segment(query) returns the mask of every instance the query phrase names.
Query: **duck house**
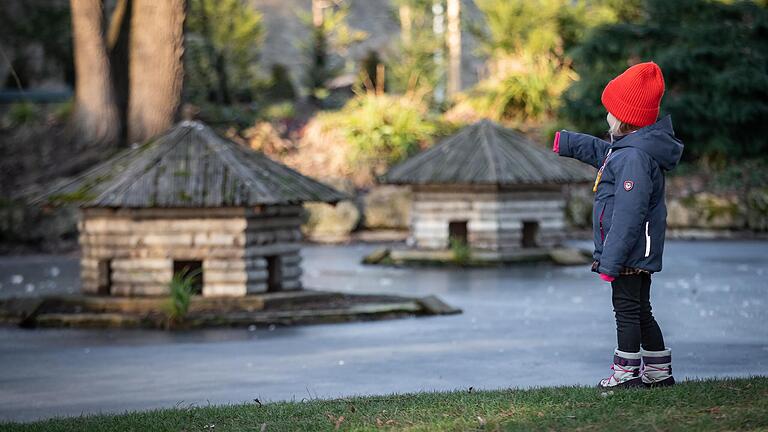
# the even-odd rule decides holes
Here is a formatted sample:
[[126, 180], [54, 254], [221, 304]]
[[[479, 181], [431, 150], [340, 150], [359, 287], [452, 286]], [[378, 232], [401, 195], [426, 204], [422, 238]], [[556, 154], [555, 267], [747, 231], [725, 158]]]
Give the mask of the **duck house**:
[[81, 280], [83, 293], [122, 296], [148, 296], [167, 295], [173, 274], [192, 271], [197, 293], [206, 296], [244, 296], [251, 293], [301, 289], [301, 221], [302, 203], [308, 201], [334, 203], [346, 198], [343, 194], [243, 146], [221, 137], [201, 122], [184, 121], [147, 143], [125, 150], [73, 180], [57, 187], [45, 194], [45, 203], [79, 202], [82, 206], [79, 226], [81, 250]]
[[555, 246], [563, 240], [565, 224], [563, 185], [593, 181], [594, 172], [574, 162], [560, 158], [549, 149], [535, 143], [523, 135], [488, 120], [482, 120], [463, 129], [434, 146], [408, 159], [391, 169], [381, 180], [385, 183], [412, 186], [413, 202], [410, 225], [410, 243], [417, 249], [445, 249], [457, 243], [467, 245], [474, 250], [487, 251], [501, 258], [507, 253], [529, 248], [547, 248]]

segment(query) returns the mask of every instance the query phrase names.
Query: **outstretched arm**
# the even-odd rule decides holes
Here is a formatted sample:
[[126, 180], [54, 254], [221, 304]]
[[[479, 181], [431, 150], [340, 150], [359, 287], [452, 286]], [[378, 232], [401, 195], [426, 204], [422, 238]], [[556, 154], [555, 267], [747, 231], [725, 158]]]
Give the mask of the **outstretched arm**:
[[618, 153], [630, 152], [623, 154], [620, 166], [616, 173], [614, 204], [611, 226], [606, 235], [598, 269], [600, 273], [615, 277], [619, 275], [627, 258], [643, 232], [653, 186], [651, 174], [652, 165], [650, 160], [647, 156], [641, 155], [639, 150], [623, 150]]
[[557, 133], [555, 139], [555, 145], [552, 150], [556, 152], [561, 156], [574, 158], [590, 165], [596, 168], [600, 167], [610, 147], [608, 142], [586, 134], [571, 132], [563, 130]]

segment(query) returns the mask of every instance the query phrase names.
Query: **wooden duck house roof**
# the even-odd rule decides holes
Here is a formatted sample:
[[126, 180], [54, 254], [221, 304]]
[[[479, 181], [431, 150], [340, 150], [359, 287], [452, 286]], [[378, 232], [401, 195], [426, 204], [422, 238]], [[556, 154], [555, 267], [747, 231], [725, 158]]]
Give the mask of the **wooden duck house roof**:
[[382, 179], [383, 183], [421, 185], [518, 185], [559, 184], [578, 182], [587, 182], [593, 180], [594, 172], [577, 162], [560, 157], [551, 151], [537, 144], [518, 132], [505, 128], [489, 120], [482, 120], [463, 129], [430, 148], [393, 167]]
[[334, 203], [346, 198], [341, 192], [301, 174], [257, 152], [217, 135], [212, 129], [202, 123], [194, 121], [183, 121], [165, 133], [140, 146], [123, 151], [72, 180], [56, 186], [32, 202], [38, 204], [76, 201], [84, 207], [135, 208], [209, 207], [235, 207], [299, 203], [307, 201]]

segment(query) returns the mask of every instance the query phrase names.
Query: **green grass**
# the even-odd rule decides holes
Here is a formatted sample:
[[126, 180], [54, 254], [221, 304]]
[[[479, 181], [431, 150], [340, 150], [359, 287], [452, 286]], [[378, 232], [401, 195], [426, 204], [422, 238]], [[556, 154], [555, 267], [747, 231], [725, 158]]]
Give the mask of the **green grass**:
[[684, 382], [672, 388], [616, 391], [609, 395], [593, 388], [569, 387], [516, 390], [435, 392], [374, 397], [353, 397], [344, 399], [221, 406], [183, 408], [48, 420], [29, 424], [0, 423], [1, 431], [251, 431], [360, 431], [389, 430], [430, 431], [436, 430], [457, 431], [479, 430], [520, 431], [536, 430], [675, 431], [749, 430], [768, 431], [768, 376], [749, 379], [727, 379]]

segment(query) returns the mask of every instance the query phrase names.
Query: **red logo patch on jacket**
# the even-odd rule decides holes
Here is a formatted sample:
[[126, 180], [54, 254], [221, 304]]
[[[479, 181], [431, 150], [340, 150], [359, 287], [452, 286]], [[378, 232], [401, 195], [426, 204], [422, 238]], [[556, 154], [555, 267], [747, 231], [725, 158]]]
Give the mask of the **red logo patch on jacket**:
[[626, 192], [627, 191], [633, 190], [632, 189], [634, 185], [634, 182], [630, 180], [625, 180], [623, 185]]

